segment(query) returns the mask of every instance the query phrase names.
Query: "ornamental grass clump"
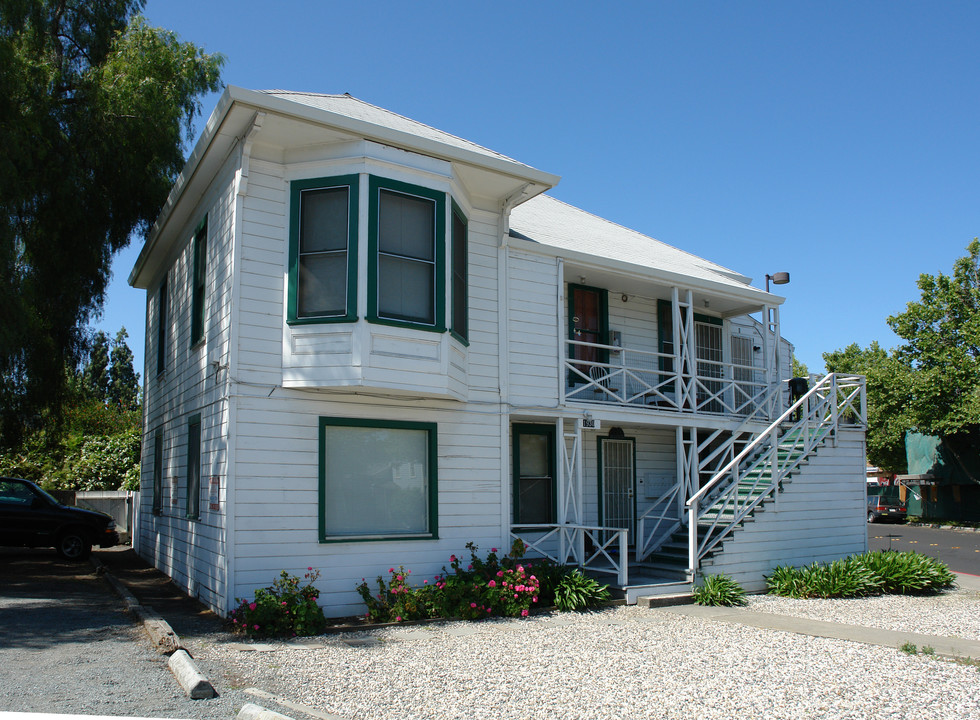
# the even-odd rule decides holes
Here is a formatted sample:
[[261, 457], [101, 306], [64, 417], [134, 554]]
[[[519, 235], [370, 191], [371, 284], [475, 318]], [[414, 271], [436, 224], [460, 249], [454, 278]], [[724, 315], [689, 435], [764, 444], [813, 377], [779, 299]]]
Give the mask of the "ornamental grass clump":
[[696, 604], [706, 606], [742, 606], [746, 604], [745, 591], [735, 580], [724, 574], [704, 575], [701, 585], [692, 589], [692, 598]]
[[234, 632], [253, 637], [287, 637], [316, 635], [322, 633], [326, 626], [326, 620], [318, 604], [319, 592], [314, 584], [319, 577], [319, 571], [309, 567], [304, 577], [307, 582], [301, 587], [299, 578], [283, 571], [271, 587], [255, 590], [254, 600], [240, 599], [238, 608], [230, 614]]
[[602, 604], [610, 600], [610, 594], [607, 585], [601, 585], [593, 578], [586, 576], [577, 569], [572, 569], [563, 574], [553, 591], [554, 604], [556, 608], [562, 611], [575, 611], [582, 610]]
[[908, 551], [874, 551], [860, 556], [866, 567], [882, 579], [882, 592], [889, 594], [918, 594], [935, 592], [955, 586], [955, 574], [942, 562], [919, 553]]
[[955, 585], [955, 576], [943, 563], [915, 552], [873, 551], [825, 564], [816, 563], [799, 568], [785, 566], [777, 567], [766, 579], [768, 593], [793, 598], [850, 598], [884, 594], [905, 594], [937, 592]]

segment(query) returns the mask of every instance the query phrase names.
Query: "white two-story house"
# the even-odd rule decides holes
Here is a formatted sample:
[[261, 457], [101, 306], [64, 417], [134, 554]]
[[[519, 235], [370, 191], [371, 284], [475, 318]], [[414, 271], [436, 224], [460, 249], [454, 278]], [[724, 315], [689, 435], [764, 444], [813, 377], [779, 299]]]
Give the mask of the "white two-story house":
[[863, 380], [830, 376], [791, 396], [788, 390], [790, 347], [778, 332], [780, 299], [739, 274], [547, 196], [559, 177], [349, 96], [228, 88], [224, 92], [140, 255], [129, 282], [147, 291], [143, 467], [135, 542], [138, 552], [222, 615], [285, 570], [298, 575], [315, 566], [324, 610], [335, 616], [364, 612], [354, 586], [402, 564], [420, 579], [433, 576], [471, 540], [484, 551], [524, 539], [530, 555], [543, 555], [602, 574], [630, 600], [706, 573], [727, 572], [752, 590], [774, 566], [832, 559], [865, 549]]

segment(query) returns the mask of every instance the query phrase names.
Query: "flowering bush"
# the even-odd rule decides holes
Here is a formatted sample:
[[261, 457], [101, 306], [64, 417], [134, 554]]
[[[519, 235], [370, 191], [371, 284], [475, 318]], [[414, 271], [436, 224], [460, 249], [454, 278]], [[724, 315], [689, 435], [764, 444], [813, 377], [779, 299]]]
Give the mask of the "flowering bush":
[[510, 617], [527, 616], [531, 607], [539, 600], [540, 584], [531, 567], [520, 562], [524, 552], [524, 544], [517, 540], [509, 555], [499, 559], [496, 547], [482, 560], [477, 554], [477, 547], [471, 542], [466, 546], [470, 553], [470, 561], [464, 569], [463, 560], [455, 555], [450, 556], [450, 570], [445, 569], [430, 584], [426, 579], [421, 587], [412, 587], [407, 583], [410, 572], [401, 567], [389, 569], [390, 576], [387, 582], [380, 575], [377, 580], [378, 592], [373, 594], [365, 580], [356, 588], [367, 605], [367, 618], [376, 622], [397, 622], [438, 617], [451, 617], [467, 619], [478, 619], [497, 615]]
[[240, 606], [231, 613], [234, 631], [252, 637], [305, 636], [320, 634], [326, 628], [326, 619], [317, 603], [319, 592], [314, 585], [320, 574], [310, 566], [304, 576], [308, 583], [301, 587], [299, 578], [284, 571], [271, 587], [256, 590], [254, 600], [240, 599]]

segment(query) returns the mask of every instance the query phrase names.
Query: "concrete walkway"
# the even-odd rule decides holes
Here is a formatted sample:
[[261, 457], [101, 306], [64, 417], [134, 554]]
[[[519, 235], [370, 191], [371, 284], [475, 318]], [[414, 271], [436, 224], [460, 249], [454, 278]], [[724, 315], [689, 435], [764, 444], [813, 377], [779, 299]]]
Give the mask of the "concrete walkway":
[[[753, 627], [827, 638], [831, 638], [887, 647], [899, 648], [910, 643], [918, 648], [932, 647], [937, 655], [951, 658], [980, 660], [980, 640], [967, 639], [888, 630], [753, 611], [736, 607], [712, 607], [693, 605], [680, 605], [660, 608], [658, 611], [721, 622], [736, 623]], [[957, 573], [957, 583], [960, 589], [980, 592], [980, 577]]]

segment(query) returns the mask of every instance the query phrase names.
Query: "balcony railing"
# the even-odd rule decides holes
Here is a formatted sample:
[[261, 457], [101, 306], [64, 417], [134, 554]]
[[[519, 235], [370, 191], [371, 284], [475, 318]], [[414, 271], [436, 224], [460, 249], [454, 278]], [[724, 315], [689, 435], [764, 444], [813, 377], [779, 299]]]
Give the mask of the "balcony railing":
[[[765, 380], [766, 370], [760, 367], [698, 358], [694, 374], [677, 371], [678, 359], [672, 354], [572, 340], [568, 340], [564, 370], [566, 381], [565, 397], [567, 401], [616, 403], [624, 405], [650, 407], [670, 411], [741, 416], [753, 414], [766, 401], [770, 388]], [[589, 358], [608, 356], [607, 363]]]

